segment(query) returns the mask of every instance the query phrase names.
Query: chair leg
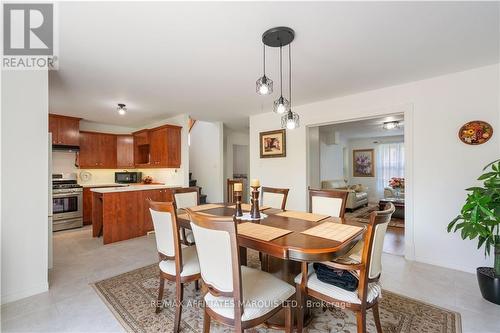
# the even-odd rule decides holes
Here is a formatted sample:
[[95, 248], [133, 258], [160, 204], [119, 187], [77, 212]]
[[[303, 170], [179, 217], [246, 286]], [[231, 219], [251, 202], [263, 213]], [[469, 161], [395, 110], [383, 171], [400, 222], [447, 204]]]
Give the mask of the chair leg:
[[366, 333], [366, 311], [364, 308], [363, 310], [356, 312], [357, 326], [357, 332], [360, 333]]
[[376, 325], [377, 331], [377, 333], [383, 333], [382, 328], [380, 320], [378, 303], [379, 302], [375, 303], [373, 307], [372, 308], [374, 319]]
[[179, 332], [180, 326], [181, 314], [182, 310], [183, 292], [184, 285], [180, 282], [176, 282], [176, 304], [174, 324], [174, 333], [175, 333]]
[[211, 319], [205, 307], [204, 312], [204, 318], [203, 329], [203, 333], [209, 333], [210, 331], [210, 325]]
[[293, 329], [293, 310], [291, 304], [287, 304], [285, 307], [285, 333], [292, 333]]
[[195, 290], [198, 291], [199, 291], [199, 280], [195, 280]]
[[165, 281], [163, 277], [160, 274], [160, 279], [158, 295], [157, 303], [156, 308], [156, 313], [158, 313], [160, 312], [162, 308], [162, 304], [163, 298]]
[[304, 321], [304, 296], [305, 296], [299, 285], [297, 285], [296, 289], [297, 309], [297, 325], [296, 330], [297, 328], [297, 333], [301, 333], [303, 329]]

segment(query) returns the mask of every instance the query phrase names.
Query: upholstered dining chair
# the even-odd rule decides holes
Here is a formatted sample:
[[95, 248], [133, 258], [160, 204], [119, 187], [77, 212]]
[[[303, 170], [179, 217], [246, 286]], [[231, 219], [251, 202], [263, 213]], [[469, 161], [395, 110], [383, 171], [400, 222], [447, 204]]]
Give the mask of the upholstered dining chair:
[[174, 333], [179, 331], [181, 316], [184, 284], [191, 282], [195, 282], [195, 287], [198, 288], [197, 282], [200, 278], [200, 269], [197, 252], [195, 246], [181, 246], [179, 227], [177, 222], [175, 202], [156, 202], [149, 200], [149, 205], [154, 227], [157, 247], [159, 257], [160, 279], [160, 283], [156, 308], [156, 314], [161, 311], [165, 284], [165, 280], [175, 282], [176, 286], [175, 306]]
[[327, 215], [335, 217], [339, 217], [343, 218], [345, 213], [348, 192], [344, 191], [329, 190], [321, 189], [323, 190], [309, 188], [309, 211], [312, 213]]
[[244, 180], [242, 179], [229, 179], [228, 177], [227, 182], [227, 199], [226, 199], [228, 203], [235, 203], [234, 188], [234, 184], [238, 183], [242, 183], [243, 193], [242, 197], [244, 198], [246, 197], [245, 192], [245, 187]]
[[190, 216], [192, 229], [196, 239], [196, 246], [198, 251], [203, 285], [202, 289], [204, 302], [204, 321], [203, 332], [209, 332], [211, 319], [233, 327], [236, 332], [243, 332], [243, 330], [263, 323], [284, 307], [286, 320], [286, 332], [291, 332], [293, 319], [289, 301], [295, 296], [295, 288], [289, 284], [263, 271], [240, 265], [240, 257], [237, 236], [237, 222], [231, 217], [208, 216], [186, 209]]
[[262, 187], [262, 206], [266, 206], [283, 210], [285, 210], [289, 189], [281, 188]]
[[[184, 209], [190, 207], [198, 206], [200, 202], [200, 187], [189, 187], [185, 188], [176, 188], [172, 189], [174, 201], [179, 212]], [[193, 245], [195, 241], [192, 232], [181, 227], [181, 240], [187, 245]]]
[[356, 271], [359, 278], [359, 283], [356, 291], [351, 292], [323, 282], [318, 279], [316, 274], [311, 266], [306, 263], [302, 263], [302, 272], [295, 279], [297, 286], [297, 298], [299, 305], [297, 321], [297, 333], [302, 332], [303, 326], [303, 311], [305, 299], [309, 296], [336, 306], [344, 306], [356, 313], [357, 325], [357, 333], [366, 332], [366, 311], [371, 308], [373, 313], [377, 330], [378, 333], [382, 333], [378, 307], [378, 300], [381, 293], [381, 288], [379, 281], [382, 272], [381, 259], [384, 239], [389, 222], [395, 209], [394, 205], [391, 202], [384, 211], [375, 211], [370, 214], [370, 221], [365, 232], [362, 252], [361, 261], [357, 263], [347, 264], [332, 262], [328, 262], [328, 265], [334, 268], [352, 271]]

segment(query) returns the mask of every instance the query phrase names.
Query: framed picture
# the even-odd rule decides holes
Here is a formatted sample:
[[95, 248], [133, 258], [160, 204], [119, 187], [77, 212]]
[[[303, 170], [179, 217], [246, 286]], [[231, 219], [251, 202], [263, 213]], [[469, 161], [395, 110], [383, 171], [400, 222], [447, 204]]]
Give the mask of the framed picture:
[[260, 133], [260, 157], [263, 158], [286, 157], [286, 130], [282, 129], [278, 130], [263, 132]]
[[360, 149], [358, 150], [353, 150], [353, 177], [374, 177], [375, 175], [374, 169], [375, 165], [374, 156], [374, 149]]
[[493, 134], [493, 130], [492, 126], [488, 123], [483, 121], [475, 120], [476, 121], [471, 121], [463, 125], [459, 130], [458, 135], [461, 141], [466, 144], [473, 145], [478, 145], [482, 144], [486, 142], [491, 138]]

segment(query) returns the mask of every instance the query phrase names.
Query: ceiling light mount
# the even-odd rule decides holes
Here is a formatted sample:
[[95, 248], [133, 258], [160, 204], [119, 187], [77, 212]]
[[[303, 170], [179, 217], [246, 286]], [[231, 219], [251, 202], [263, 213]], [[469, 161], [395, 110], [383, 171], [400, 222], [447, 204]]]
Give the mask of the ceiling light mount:
[[386, 130], [391, 130], [399, 128], [403, 125], [402, 124], [400, 121], [387, 121], [389, 122], [384, 122], [382, 127]]
[[274, 27], [264, 32], [262, 36], [262, 42], [266, 45], [272, 47], [281, 47], [285, 46], [289, 44], [294, 40], [295, 34], [294, 30], [288, 27]]
[[127, 111], [126, 105], [122, 103], [118, 103], [118, 105], [117, 112], [121, 115], [125, 115]]

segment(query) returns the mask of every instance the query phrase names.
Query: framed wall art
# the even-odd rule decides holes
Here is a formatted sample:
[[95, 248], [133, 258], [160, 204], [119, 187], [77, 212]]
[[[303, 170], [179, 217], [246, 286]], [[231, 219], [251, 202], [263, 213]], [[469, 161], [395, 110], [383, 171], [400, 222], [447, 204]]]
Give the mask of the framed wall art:
[[353, 150], [353, 177], [374, 177], [375, 175], [374, 166], [375, 168], [374, 153], [374, 149], [359, 149], [357, 150]]
[[260, 133], [260, 157], [265, 158], [286, 157], [286, 130], [282, 129], [278, 130], [263, 132]]
[[492, 126], [488, 123], [483, 121], [475, 120], [476, 121], [471, 121], [463, 125], [460, 129], [458, 133], [459, 138], [463, 143], [471, 145], [478, 145], [482, 144], [486, 142], [491, 138], [493, 134], [493, 130]]

